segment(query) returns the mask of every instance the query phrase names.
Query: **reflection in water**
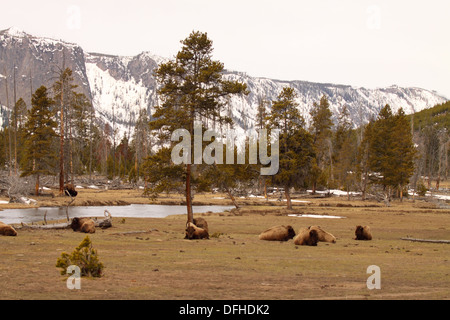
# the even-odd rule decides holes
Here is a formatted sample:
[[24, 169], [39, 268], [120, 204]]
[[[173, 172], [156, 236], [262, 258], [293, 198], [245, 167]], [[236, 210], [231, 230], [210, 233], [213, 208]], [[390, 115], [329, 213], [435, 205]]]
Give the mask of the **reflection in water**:
[[[163, 218], [170, 215], [182, 214], [186, 214], [186, 206], [176, 205], [158, 205], [136, 204], [125, 206], [113, 206], [105, 207], [101, 206], [85, 207], [69, 207], [69, 218], [78, 217], [104, 217], [105, 210], [111, 213], [113, 218], [123, 217], [136, 218]], [[0, 212], [0, 221], [9, 224], [17, 224], [22, 222], [27, 223], [43, 221], [45, 212], [47, 212], [46, 217], [47, 221], [66, 219], [66, 207], [43, 207], [41, 208], [19, 209], [7, 209]], [[193, 206], [194, 213], [204, 213], [209, 211], [214, 212], [221, 212], [235, 208], [232, 206]]]

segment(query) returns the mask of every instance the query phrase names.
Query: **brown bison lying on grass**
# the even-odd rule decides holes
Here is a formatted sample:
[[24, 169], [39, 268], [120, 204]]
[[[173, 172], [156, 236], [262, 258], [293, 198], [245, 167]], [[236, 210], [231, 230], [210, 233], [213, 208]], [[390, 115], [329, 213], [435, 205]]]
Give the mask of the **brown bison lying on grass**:
[[300, 230], [299, 231], [297, 235], [294, 239], [294, 243], [297, 245], [317, 246], [317, 242], [319, 241], [319, 236], [317, 230], [311, 230], [308, 228], [304, 228]]
[[355, 240], [372, 240], [372, 236], [371, 231], [369, 226], [357, 226], [355, 232], [355, 236], [356, 236]]
[[209, 239], [209, 236], [208, 231], [202, 228], [198, 227], [193, 223], [189, 222], [186, 227], [186, 234], [185, 239]]
[[75, 217], [74, 219], [73, 217], [70, 227], [71, 227], [73, 231], [77, 231], [87, 233], [95, 233], [95, 221], [90, 218], [79, 218]]
[[312, 230], [316, 230], [318, 234], [318, 240], [321, 242], [325, 242], [336, 243], [336, 239], [335, 236], [329, 233], [324, 230], [319, 226], [310, 226], [308, 229]]
[[207, 232], [209, 232], [208, 225], [207, 221], [203, 218], [200, 217], [198, 218], [193, 219], [193, 222], [196, 227], [204, 229]]
[[13, 227], [2, 222], [0, 222], [0, 235], [9, 236], [17, 236], [17, 232], [16, 231]]
[[295, 236], [295, 232], [292, 227], [293, 226], [276, 226], [266, 230], [259, 235], [259, 239], [261, 240], [274, 241], [288, 241], [289, 239], [293, 239]]

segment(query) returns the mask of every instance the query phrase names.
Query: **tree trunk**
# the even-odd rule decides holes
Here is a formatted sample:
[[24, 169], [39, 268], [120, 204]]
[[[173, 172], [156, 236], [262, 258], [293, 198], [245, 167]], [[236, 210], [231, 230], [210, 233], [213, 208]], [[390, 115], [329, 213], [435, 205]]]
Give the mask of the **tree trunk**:
[[35, 191], [35, 195], [38, 196], [39, 194], [39, 174], [37, 174], [36, 177]]
[[239, 209], [240, 208], [231, 192], [231, 190], [227, 189], [227, 192], [230, 198], [233, 203], [233, 205], [237, 208], [235, 209]]
[[187, 164], [186, 177], [186, 195], [187, 215], [187, 222], [189, 223], [193, 223], [193, 211], [192, 206], [191, 187], [191, 164]]
[[290, 194], [289, 187], [286, 186], [285, 189], [285, 194], [287, 202], [287, 208], [288, 210], [292, 210], [292, 206]]
[[268, 200], [267, 189], [267, 180], [264, 180], [264, 196], [266, 200]]

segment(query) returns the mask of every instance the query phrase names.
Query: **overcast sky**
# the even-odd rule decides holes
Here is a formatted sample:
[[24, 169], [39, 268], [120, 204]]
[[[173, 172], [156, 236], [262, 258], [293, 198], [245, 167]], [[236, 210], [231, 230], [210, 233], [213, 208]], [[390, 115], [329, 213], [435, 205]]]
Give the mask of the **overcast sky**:
[[34, 35], [61, 39], [81, 45], [85, 51], [121, 55], [134, 55], [147, 51], [167, 57], [173, 57], [181, 47], [180, 41], [188, 36], [192, 30], [207, 32], [214, 45], [214, 58], [224, 63], [226, 68], [246, 72], [250, 75], [286, 80], [303, 80], [315, 82], [343, 84], [373, 88], [393, 85], [417, 87], [434, 90], [450, 98], [450, 0], [418, 0], [317, 0], [313, 1], [291, 0], [129, 0], [125, 1], [103, 0], [47, 0], [33, 1], [15, 0], [3, 2], [1, 7], [0, 30], [14, 26]]

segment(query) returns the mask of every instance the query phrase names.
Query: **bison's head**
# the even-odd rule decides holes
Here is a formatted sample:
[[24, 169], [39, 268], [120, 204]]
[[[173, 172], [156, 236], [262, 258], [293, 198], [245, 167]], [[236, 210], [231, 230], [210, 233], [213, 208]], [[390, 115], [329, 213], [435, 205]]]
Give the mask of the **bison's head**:
[[294, 238], [296, 234], [293, 228], [291, 227], [293, 226], [287, 226], [288, 236], [289, 239], [293, 239]]
[[319, 236], [317, 231], [315, 230], [310, 230], [309, 233], [309, 237], [306, 242], [307, 242], [308, 245], [313, 246], [317, 246], [317, 244], [319, 240]]
[[361, 239], [363, 237], [364, 229], [362, 226], [357, 226], [355, 232], [356, 239]]
[[80, 219], [76, 217], [74, 218], [73, 218], [71, 223], [70, 226], [72, 229], [72, 230], [76, 231], [80, 229], [81, 227]]

